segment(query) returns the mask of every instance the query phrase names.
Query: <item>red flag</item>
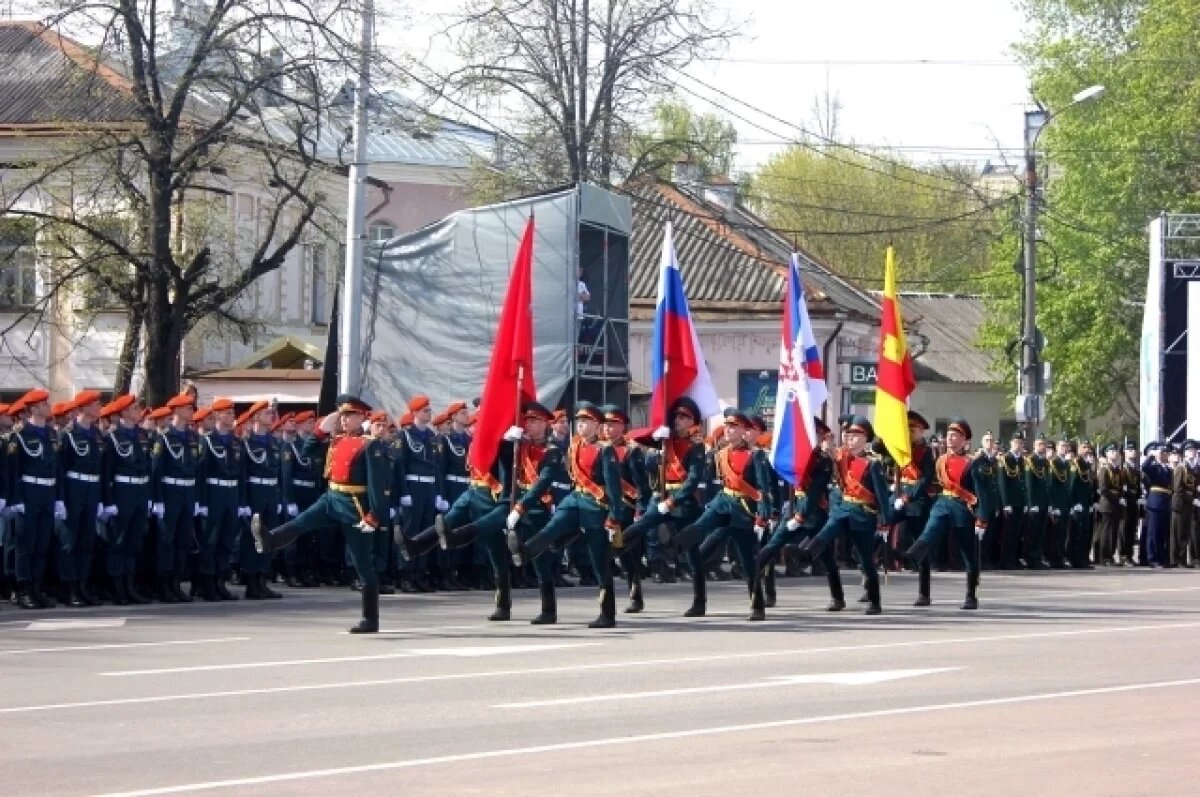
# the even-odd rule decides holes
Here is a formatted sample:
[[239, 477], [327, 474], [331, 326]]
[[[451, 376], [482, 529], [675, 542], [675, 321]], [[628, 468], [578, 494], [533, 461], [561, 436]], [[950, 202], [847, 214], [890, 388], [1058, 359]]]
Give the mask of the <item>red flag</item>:
[[475, 433], [469, 450], [468, 463], [482, 474], [489, 471], [496, 457], [505, 431], [512, 425], [519, 425], [521, 404], [537, 399], [533, 369], [533, 334], [531, 305], [532, 291], [532, 253], [535, 224], [532, 214], [528, 220], [514, 263], [506, 295], [495, 336], [495, 342], [477, 419]]

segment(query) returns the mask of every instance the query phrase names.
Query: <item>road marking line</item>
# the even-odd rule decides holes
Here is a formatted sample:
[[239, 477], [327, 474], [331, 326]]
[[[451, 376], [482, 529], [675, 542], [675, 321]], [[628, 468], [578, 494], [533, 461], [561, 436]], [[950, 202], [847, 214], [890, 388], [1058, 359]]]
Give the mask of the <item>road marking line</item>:
[[1014, 696], [809, 717], [606, 738], [395, 761], [361, 765], [293, 772], [217, 781], [202, 782], [103, 794], [98, 797], [147, 797], [306, 780], [529, 755], [739, 733], [847, 721], [1008, 705], [1197, 685], [1200, 678], [1185, 679]]
[[242, 641], [249, 641], [251, 637], [225, 637], [190, 640], [177, 640], [144, 642], [114, 643], [87, 645], [16, 649], [10, 650], [0, 649], [0, 656], [9, 656], [23, 654], [116, 649], [187, 645], [209, 644]]
[[[387, 629], [377, 632], [380, 636], [387, 635], [403, 635], [408, 634], [431, 633], [452, 630], [476, 630], [488, 628], [489, 627], [482, 624], [474, 624], [470, 625], [453, 625], [432, 627], [418, 628]], [[350, 636], [350, 631], [340, 631], [339, 635]]]
[[101, 676], [135, 676], [265, 668], [303, 665], [387, 660], [433, 656], [441, 656], [471, 658], [533, 652], [542, 652], [559, 649], [598, 646], [600, 642], [583, 642], [579, 643], [563, 643], [522, 645], [450, 647], [444, 648], [418, 648], [400, 652], [383, 654], [253, 662], [213, 665], [201, 665], [182, 667], [101, 672]]
[[78, 630], [125, 627], [126, 618], [64, 619], [54, 619], [38, 620], [31, 622], [27, 625], [26, 630], [34, 631]]
[[653, 698], [770, 688], [792, 685], [832, 684], [837, 685], [864, 685], [957, 670], [961, 668], [945, 668], [829, 673], [789, 676], [776, 676], [756, 682], [638, 692], [584, 696], [492, 705], [498, 709], [519, 709], [552, 707]]
[[44, 712], [48, 711], [120, 705], [129, 705], [255, 695], [372, 687], [475, 679], [480, 678], [521, 676], [616, 669], [667, 664], [699, 663], [750, 658], [764, 658], [822, 653], [966, 643], [976, 645], [983, 642], [1062, 637], [1109, 633], [1130, 633], [1200, 627], [1200, 623], [1180, 623], [1154, 626], [1138, 626], [1002, 635], [987, 637], [976, 636], [934, 640], [924, 640], [817, 648], [710, 655], [634, 661], [621, 661], [539, 668], [530, 668], [406, 677], [357, 681], [234, 690], [51, 704], [6, 707], [0, 708], [0, 715]]

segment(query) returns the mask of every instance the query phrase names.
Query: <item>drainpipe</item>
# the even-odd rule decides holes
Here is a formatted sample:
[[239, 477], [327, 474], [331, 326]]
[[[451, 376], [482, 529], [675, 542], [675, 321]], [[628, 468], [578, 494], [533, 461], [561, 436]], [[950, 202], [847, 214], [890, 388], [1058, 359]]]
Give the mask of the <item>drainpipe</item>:
[[[831, 359], [830, 358], [832, 349], [837, 339], [845, 324], [844, 313], [839, 313], [834, 317], [844, 316], [838, 320], [833, 331], [823, 346], [822, 359], [822, 363], [829, 369], [827, 373], [832, 373], [832, 369], [830, 366]], [[828, 400], [822, 408], [821, 414], [828, 425]]]

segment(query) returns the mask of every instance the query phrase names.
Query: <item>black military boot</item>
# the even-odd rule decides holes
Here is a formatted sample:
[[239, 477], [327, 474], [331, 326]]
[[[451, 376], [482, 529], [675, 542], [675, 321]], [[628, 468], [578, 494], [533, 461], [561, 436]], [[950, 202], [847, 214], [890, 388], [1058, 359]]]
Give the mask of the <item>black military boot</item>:
[[103, 598], [92, 591], [88, 579], [81, 579], [78, 585], [80, 595], [89, 606], [99, 606], [104, 604]]
[[979, 576], [978, 572], [968, 572], [967, 577], [967, 591], [965, 600], [961, 608], [964, 610], [975, 610], [978, 608], [977, 593], [976, 595], [979, 582]]
[[541, 601], [541, 613], [529, 622], [534, 625], [542, 625], [557, 624], [556, 594], [553, 585], [543, 585], [539, 586]]
[[633, 571], [630, 576], [629, 605], [624, 609], [624, 613], [632, 614], [641, 613], [644, 609], [644, 599], [643, 595], [641, 577], [636, 571], [636, 564]]
[[749, 590], [751, 601], [751, 612], [747, 619], [753, 622], [762, 621], [766, 619], [765, 608], [765, 601], [762, 582], [757, 577], [749, 585]]
[[31, 582], [19, 582], [16, 591], [17, 601], [16, 605], [23, 609], [31, 610], [44, 608], [33, 596]]
[[800, 550], [814, 561], [818, 559], [827, 547], [827, 543], [817, 535], [808, 538], [800, 545]]
[[349, 633], [354, 634], [377, 633], [379, 629], [379, 592], [376, 586], [364, 586], [361, 593], [362, 597], [362, 609], [363, 619], [349, 629]]
[[267, 575], [259, 573], [257, 576], [259, 592], [263, 599], [281, 599], [282, 595], [270, 588]]
[[67, 585], [68, 600], [64, 604], [75, 608], [83, 608], [92, 605], [82, 596], [78, 581], [69, 581]]
[[216, 578], [214, 575], [198, 574], [193, 579], [193, 587], [196, 591], [197, 596], [204, 602], [216, 602], [220, 601], [220, 597], [216, 594]]
[[111, 578], [112, 591], [112, 601], [115, 606], [124, 606], [130, 603], [129, 597], [125, 590], [125, 583], [123, 577], [117, 577], [115, 576]]
[[765, 608], [773, 608], [777, 605], [776, 576], [774, 563], [773, 562], [765, 569], [765, 576], [761, 581], [761, 586]]
[[703, 573], [696, 573], [693, 579], [693, 602], [690, 608], [684, 612], [684, 617], [701, 617], [705, 616], [706, 610], [706, 582]]
[[151, 603], [151, 599], [144, 596], [137, 589], [134, 582], [134, 576], [128, 575], [124, 577], [124, 594], [128, 597], [130, 604], [143, 605]]
[[439, 535], [437, 523], [442, 519], [440, 517], [435, 520], [435, 525], [423, 530], [411, 538], [404, 535], [400, 524], [396, 524], [393, 529], [393, 539], [397, 547], [399, 558], [405, 562], [411, 562], [417, 560], [420, 556], [433, 550], [439, 546]]
[[840, 571], [835, 562], [831, 566], [827, 568], [826, 573], [827, 581], [830, 589], [831, 599], [826, 608], [827, 611], [835, 612], [843, 610], [846, 606], [844, 591], [840, 575]]
[[916, 607], [923, 607], [931, 605], [931, 568], [928, 561], [922, 561], [919, 566], [918, 577], [918, 599], [912, 604]]
[[488, 621], [507, 621], [511, 619], [511, 587], [506, 581], [498, 586], [495, 592], [495, 608], [492, 614], [487, 617]]
[[521, 541], [519, 534], [516, 530], [509, 530], [506, 535], [506, 543], [514, 564], [518, 567], [523, 567], [525, 563], [532, 561], [550, 546], [544, 535], [536, 534], [525, 542]]
[[596, 620], [589, 623], [589, 628], [595, 629], [612, 628], [616, 626], [615, 613], [615, 597], [612, 580], [610, 578], [601, 592], [600, 599], [600, 613]]
[[244, 599], [249, 600], [264, 600], [265, 596], [261, 593], [259, 580], [256, 574], [242, 573], [242, 579], [245, 585]]
[[919, 538], [905, 551], [904, 556], [913, 563], [920, 565], [926, 561], [930, 552], [930, 545], [924, 540]]
[[172, 575], [169, 580], [168, 586], [177, 601], [181, 603], [189, 603], [193, 601], [193, 598], [182, 590], [180, 582], [176, 576]]
[[872, 580], [867, 583], [868, 606], [864, 613], [867, 615], [877, 615], [881, 614], [881, 602], [880, 585], [878, 580]]
[[478, 530], [474, 525], [469, 523], [453, 529], [447, 527], [444, 520], [444, 516], [438, 515], [435, 519], [435, 530], [439, 546], [443, 550], [450, 550], [465, 546], [475, 541], [478, 536]]
[[53, 596], [48, 592], [43, 589], [43, 585], [40, 580], [36, 579], [32, 582], [32, 593], [34, 600], [40, 604], [42, 608], [54, 608], [58, 605]]

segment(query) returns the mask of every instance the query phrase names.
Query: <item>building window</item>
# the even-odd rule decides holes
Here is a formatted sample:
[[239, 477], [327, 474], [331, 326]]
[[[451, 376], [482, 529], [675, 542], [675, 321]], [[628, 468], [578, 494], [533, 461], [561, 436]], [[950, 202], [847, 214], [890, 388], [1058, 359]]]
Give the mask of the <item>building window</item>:
[[32, 307], [37, 301], [36, 253], [34, 226], [25, 219], [0, 219], [0, 307]]
[[368, 242], [376, 246], [378, 246], [395, 236], [396, 232], [395, 226], [388, 222], [373, 222], [368, 229]]
[[311, 323], [315, 325], [328, 325], [330, 318], [330, 283], [328, 267], [327, 250], [324, 243], [306, 245], [306, 257], [308, 261], [311, 284]]
[[770, 428], [773, 428], [775, 406], [778, 381], [778, 370], [758, 369], [760, 370], [738, 370], [738, 407], [748, 414], [762, 416]]

